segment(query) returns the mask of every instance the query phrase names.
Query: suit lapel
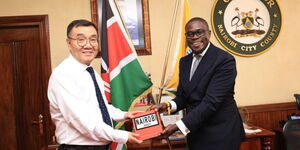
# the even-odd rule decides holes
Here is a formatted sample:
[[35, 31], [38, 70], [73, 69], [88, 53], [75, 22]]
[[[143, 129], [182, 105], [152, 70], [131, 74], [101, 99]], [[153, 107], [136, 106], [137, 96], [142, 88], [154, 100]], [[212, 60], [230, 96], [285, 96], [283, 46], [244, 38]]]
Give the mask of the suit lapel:
[[191, 66], [192, 62], [193, 56], [192, 54], [188, 55], [186, 59], [183, 59], [182, 63], [181, 65], [182, 65], [181, 69], [184, 69], [179, 72], [182, 72], [182, 84], [184, 88], [184, 89], [188, 89], [190, 87], [188, 87], [190, 83], [189, 79], [190, 75]]
[[[213, 44], [211, 44], [205, 55], [204, 55], [197, 68], [190, 82], [189, 80], [189, 76], [184, 78], [188, 79], [188, 86], [187, 95], [191, 95], [190, 94], [194, 89], [199, 82], [205, 74], [213, 64], [213, 63], [215, 60], [214, 56], [215, 57], [216, 56], [215, 52], [216, 52], [214, 48]], [[191, 68], [191, 64], [190, 64], [189, 68]], [[188, 75], [190, 74], [189, 72]]]

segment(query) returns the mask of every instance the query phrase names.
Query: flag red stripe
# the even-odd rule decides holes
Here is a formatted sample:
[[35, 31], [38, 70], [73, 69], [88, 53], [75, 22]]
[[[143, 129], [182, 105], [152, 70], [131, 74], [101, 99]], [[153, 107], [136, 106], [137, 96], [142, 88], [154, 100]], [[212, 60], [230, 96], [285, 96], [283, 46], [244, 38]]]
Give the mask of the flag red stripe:
[[[110, 84], [110, 82], [109, 73], [101, 73], [101, 76], [104, 81], [105, 82], [109, 84]], [[111, 103], [111, 99], [110, 92], [109, 91], [105, 91], [105, 95], [107, 99], [108, 102]]]
[[119, 143], [112, 142], [110, 148], [111, 150], [115, 150], [117, 148], [118, 144]]
[[109, 26], [107, 30], [108, 38], [108, 57], [114, 59], [109, 59], [109, 68], [110, 72], [119, 65], [119, 62], [126, 57], [132, 53], [132, 51], [121, 29], [118, 23], [116, 22], [115, 22]]

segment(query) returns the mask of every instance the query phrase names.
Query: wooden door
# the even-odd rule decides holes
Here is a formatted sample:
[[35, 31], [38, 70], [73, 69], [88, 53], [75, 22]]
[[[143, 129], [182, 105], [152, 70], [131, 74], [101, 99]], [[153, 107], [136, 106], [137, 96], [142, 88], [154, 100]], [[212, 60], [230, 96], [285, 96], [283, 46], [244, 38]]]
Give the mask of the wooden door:
[[47, 16], [27, 16], [23, 17], [4, 17], [0, 18], [0, 102], [0, 130], [1, 136], [0, 141], [1, 149], [6, 150], [39, 150], [47, 148], [47, 132], [46, 127], [48, 126], [49, 118], [49, 113], [47, 97], [47, 83], [50, 73], [50, 64], [49, 49], [46, 30]]

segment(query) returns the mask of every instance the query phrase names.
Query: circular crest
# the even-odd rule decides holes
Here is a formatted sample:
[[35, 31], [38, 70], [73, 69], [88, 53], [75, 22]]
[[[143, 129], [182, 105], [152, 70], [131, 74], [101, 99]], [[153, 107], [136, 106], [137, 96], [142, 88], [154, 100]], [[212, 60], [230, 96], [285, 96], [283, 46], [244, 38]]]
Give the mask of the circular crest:
[[278, 37], [280, 32], [281, 26], [281, 13], [278, 5], [275, 0], [216, 0], [214, 7], [212, 11], [212, 25], [214, 33], [219, 41], [226, 49], [234, 54], [242, 56], [255, 56], [260, 54], [264, 52], [270, 48], [274, 43]]

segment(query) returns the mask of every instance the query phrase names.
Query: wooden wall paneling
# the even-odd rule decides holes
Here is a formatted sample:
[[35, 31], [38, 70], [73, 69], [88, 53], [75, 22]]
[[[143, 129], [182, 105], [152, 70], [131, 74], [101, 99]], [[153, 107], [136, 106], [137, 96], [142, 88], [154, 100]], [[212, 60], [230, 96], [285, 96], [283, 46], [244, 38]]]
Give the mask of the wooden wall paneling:
[[282, 127], [280, 123], [278, 123], [282, 120], [286, 120], [285, 121], [288, 119], [287, 116], [293, 113], [300, 114], [300, 111], [297, 106], [296, 102], [285, 102], [287, 103], [266, 104], [262, 105], [258, 105], [239, 107], [246, 110], [248, 118], [248, 122], [246, 123], [262, 127], [275, 132], [276, 136], [272, 139], [272, 149], [279, 150], [284, 150], [284, 140], [282, 136]]
[[287, 120], [287, 115], [294, 113], [300, 113], [295, 102], [289, 102], [285, 103], [271, 104], [258, 105], [239, 107], [245, 109], [246, 109], [249, 117], [248, 122], [248, 123], [260, 126], [267, 129], [271, 130], [278, 129], [280, 126], [279, 121], [282, 120]]

